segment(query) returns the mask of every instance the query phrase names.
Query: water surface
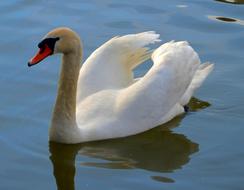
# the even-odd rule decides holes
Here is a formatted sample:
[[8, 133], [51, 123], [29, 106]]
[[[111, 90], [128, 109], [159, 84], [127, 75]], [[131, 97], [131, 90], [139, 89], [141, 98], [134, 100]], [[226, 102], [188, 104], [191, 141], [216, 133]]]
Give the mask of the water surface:
[[[0, 189], [22, 190], [31, 189], [161, 189], [240, 189], [244, 189], [244, 140], [243, 136], [244, 132], [244, 79], [243, 75], [244, 67], [244, 2], [240, 0], [197, 0], [145, 1], [127, 0], [121, 1], [107, 0], [61, 1], [45, 1], [13, 0], [0, 2], [0, 32], [1, 36], [0, 51], [0, 87], [1, 91], [0, 100], [0, 148], [1, 152], [0, 163]], [[83, 41], [85, 58], [100, 45], [113, 36], [150, 30], [154, 30], [160, 34], [163, 42], [171, 40], [188, 40], [197, 51], [202, 61], [210, 61], [215, 63], [215, 70], [196, 94], [190, 105], [190, 112], [176, 118], [170, 122], [145, 133], [127, 138], [74, 145], [65, 145], [48, 142], [48, 130], [53, 104], [55, 99], [60, 57], [56, 56], [50, 57], [41, 64], [30, 69], [27, 65], [27, 60], [37, 51], [37, 44], [45, 33], [57, 26], [69, 26], [79, 33]], [[137, 77], [142, 75], [149, 69], [151, 62], [139, 67], [135, 72]]]

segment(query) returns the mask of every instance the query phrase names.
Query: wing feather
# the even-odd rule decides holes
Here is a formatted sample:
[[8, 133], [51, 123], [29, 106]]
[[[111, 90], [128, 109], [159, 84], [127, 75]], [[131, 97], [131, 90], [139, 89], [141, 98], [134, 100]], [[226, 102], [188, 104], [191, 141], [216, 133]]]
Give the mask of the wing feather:
[[173, 41], [162, 45], [152, 53], [152, 59], [154, 63], [151, 69], [147, 72], [145, 76], [135, 83], [121, 92], [117, 100], [117, 109], [120, 113], [122, 118], [127, 118], [128, 121], [135, 121], [129, 125], [140, 125], [142, 132], [159, 124], [158, 122], [177, 104], [190, 84], [196, 71], [199, 66], [200, 62], [199, 58], [196, 52], [191, 48], [187, 42], [173, 42]]
[[150, 31], [137, 34], [133, 34], [127, 35], [120, 37], [115, 37], [110, 40], [104, 44], [92, 53], [85, 62], [80, 71], [78, 82], [78, 91], [77, 100], [80, 101], [85, 97], [99, 91], [109, 89], [114, 89], [123, 88], [128, 86], [133, 83], [133, 69], [140, 64], [151, 57], [151, 51], [146, 46], [149, 44], [159, 41], [159, 35], [154, 32]]

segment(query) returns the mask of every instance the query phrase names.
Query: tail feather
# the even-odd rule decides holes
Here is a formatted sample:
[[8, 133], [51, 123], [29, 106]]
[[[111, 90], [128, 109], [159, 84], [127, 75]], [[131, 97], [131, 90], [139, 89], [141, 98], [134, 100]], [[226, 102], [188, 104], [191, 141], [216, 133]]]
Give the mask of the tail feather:
[[180, 104], [183, 106], [187, 104], [190, 100], [190, 99], [195, 91], [201, 86], [203, 82], [207, 77], [213, 69], [215, 65], [208, 62], [202, 64], [201, 64], [200, 64], [198, 69], [195, 74], [191, 83], [182, 97], [180, 101]]

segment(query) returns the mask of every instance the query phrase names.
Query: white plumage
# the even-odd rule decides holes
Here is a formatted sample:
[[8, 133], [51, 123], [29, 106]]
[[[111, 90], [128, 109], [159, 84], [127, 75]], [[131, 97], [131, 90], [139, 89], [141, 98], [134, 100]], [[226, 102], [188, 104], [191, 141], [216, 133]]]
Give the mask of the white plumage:
[[[59, 83], [58, 94], [53, 114], [52, 123], [50, 130], [50, 140], [65, 143], [77, 143], [96, 140], [123, 137], [137, 134], [150, 129], [166, 122], [178, 115], [184, 112], [183, 106], [187, 104], [195, 91], [202, 83], [213, 69], [213, 64], [205, 63], [200, 65], [200, 60], [197, 54], [188, 43], [184, 41], [178, 42], [171, 41], [160, 46], [154, 52], [146, 46], [159, 41], [159, 35], [152, 31], [122, 36], [113, 38], [94, 51], [88, 58], [80, 69], [81, 49], [80, 39], [76, 33], [67, 28], [58, 28], [48, 33], [43, 43], [51, 39], [53, 44], [56, 41], [53, 53], [63, 53], [63, 60]], [[143, 77], [135, 79], [133, 73], [133, 69], [151, 57], [153, 65], [150, 69]], [[36, 60], [42, 55], [39, 55], [30, 61], [29, 65], [36, 64]]]
[[81, 130], [82, 139], [86, 141], [122, 137], [136, 134], [150, 129], [168, 121], [174, 117], [184, 112], [183, 106], [188, 103], [193, 93], [201, 84], [213, 68], [213, 64], [201, 64], [197, 54], [189, 45], [187, 42], [171, 42], [164, 44], [155, 50], [152, 54], [153, 67], [141, 78], [134, 83], [133, 68], [150, 57], [150, 51], [144, 46], [159, 41], [159, 35], [152, 32], [144, 32], [144, 33], [128, 35], [114, 38], [109, 41], [96, 50], [86, 61], [80, 71], [78, 89], [77, 123]]

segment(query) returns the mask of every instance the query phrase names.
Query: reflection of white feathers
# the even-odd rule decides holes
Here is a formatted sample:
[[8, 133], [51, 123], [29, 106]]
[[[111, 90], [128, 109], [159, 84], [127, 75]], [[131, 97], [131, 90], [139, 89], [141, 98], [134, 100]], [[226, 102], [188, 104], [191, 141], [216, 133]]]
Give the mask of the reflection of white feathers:
[[[145, 33], [134, 34], [113, 38], [94, 51], [81, 68], [78, 81], [77, 110], [76, 117], [81, 137], [79, 142], [111, 138], [122, 137], [139, 133], [145, 131], [165, 122], [184, 112], [183, 106], [188, 103], [195, 90], [201, 85], [213, 68], [213, 64], [206, 63], [201, 65], [198, 55], [187, 42], [175, 42], [173, 41], [163, 44], [152, 53], [149, 49], [144, 46], [159, 41], [159, 35], [152, 32], [143, 32]], [[153, 65], [149, 71], [141, 78], [135, 80], [133, 74], [133, 69], [151, 57], [153, 61]]]

